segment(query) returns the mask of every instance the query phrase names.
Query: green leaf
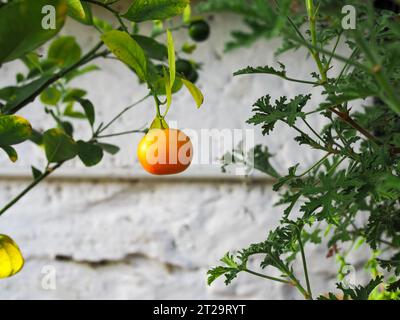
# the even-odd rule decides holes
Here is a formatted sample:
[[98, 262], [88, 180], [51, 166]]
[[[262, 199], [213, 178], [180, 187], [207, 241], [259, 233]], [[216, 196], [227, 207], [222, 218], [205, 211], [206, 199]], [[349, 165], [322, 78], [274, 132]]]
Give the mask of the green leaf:
[[62, 130], [57, 128], [46, 131], [43, 135], [43, 141], [46, 155], [47, 159], [50, 163], [54, 163], [63, 162], [71, 159], [75, 157], [78, 153], [78, 147], [76, 142], [68, 135]]
[[18, 160], [18, 155], [16, 151], [13, 147], [9, 146], [0, 146], [0, 149], [3, 149], [9, 157], [10, 161], [15, 162]]
[[171, 106], [172, 102], [172, 88], [169, 76], [165, 68], [163, 68], [164, 78], [165, 89], [167, 100], [167, 109]]
[[40, 170], [33, 166], [31, 166], [32, 175], [34, 179], [35, 180], [39, 178], [42, 174], [42, 172]]
[[74, 128], [73, 127], [72, 123], [68, 121], [62, 121], [59, 123], [59, 127], [68, 135], [72, 137], [73, 137]]
[[68, 14], [72, 16], [81, 18], [81, 19], [85, 18], [85, 12], [82, 4], [80, 0], [66, 0], [67, 2], [68, 10]]
[[93, 127], [95, 120], [95, 110], [93, 105], [89, 100], [85, 99], [78, 99], [78, 101], [81, 105], [85, 112], [87, 118], [91, 126]]
[[111, 50], [116, 57], [129, 66], [134, 69], [137, 74], [142, 81], [146, 81], [147, 75], [147, 60], [143, 50], [139, 45], [128, 33], [122, 31], [115, 30], [102, 34], [101, 38], [109, 49]]
[[98, 143], [97, 141], [96, 145], [102, 148], [102, 150], [112, 155], [113, 155], [117, 154], [120, 150], [120, 148], [118, 146], [110, 144], [104, 143]]
[[[167, 95], [166, 90], [166, 81], [164, 75], [163, 77], [159, 77], [155, 83], [153, 83], [153, 88], [157, 95]], [[172, 95], [173, 94], [176, 93], [180, 91], [183, 85], [183, 83], [180, 78], [177, 78], [171, 90]], [[168, 78], [168, 73], [167, 76]]]
[[65, 79], [67, 83], [74, 79], [75, 78], [90, 72], [100, 70], [100, 69], [98, 66], [94, 65], [90, 65], [80, 69], [76, 69], [68, 73], [65, 77]]
[[167, 30], [167, 41], [168, 55], [170, 82], [171, 89], [175, 81], [176, 75], [176, 64], [175, 49], [174, 42], [172, 34], [170, 30]]
[[383, 276], [379, 276], [374, 279], [371, 280], [365, 287], [361, 286], [357, 286], [353, 289], [354, 288], [345, 288], [342, 283], [338, 283], [337, 286], [343, 293], [345, 296], [349, 296], [352, 300], [368, 300], [368, 298], [372, 292], [378, 285], [382, 283], [383, 279]]
[[68, 117], [74, 118], [77, 119], [85, 119], [87, 118], [85, 114], [81, 112], [75, 111], [74, 109], [74, 105], [71, 101], [71, 103], [69, 103], [65, 109], [63, 114]]
[[188, 54], [191, 54], [196, 50], [197, 46], [196, 44], [192, 44], [187, 42], [185, 42], [182, 47], [182, 51]]
[[85, 90], [78, 88], [70, 88], [72, 89], [68, 89], [67, 92], [63, 98], [63, 102], [71, 102], [84, 97], [87, 93]]
[[67, 0], [68, 11], [68, 15], [72, 17], [74, 19], [84, 24], [91, 25], [93, 22], [93, 17], [90, 5], [89, 3], [83, 2], [83, 3], [79, 0]]
[[281, 121], [286, 122], [289, 126], [293, 126], [297, 118], [305, 116], [302, 110], [312, 95], [299, 95], [289, 101], [288, 101], [287, 97], [283, 96], [276, 100], [274, 105], [271, 104], [271, 99], [270, 94], [259, 99], [253, 106], [253, 111], [255, 114], [252, 118], [247, 121], [247, 123], [257, 125], [261, 124], [263, 129], [262, 133], [264, 135], [272, 131], [277, 121]]
[[44, 90], [40, 96], [40, 99], [43, 104], [53, 106], [57, 105], [61, 98], [61, 92], [54, 86], [50, 87], [49, 87], [45, 90]]
[[45, 87], [47, 82], [52, 76], [50, 75], [46, 75], [25, 85], [18, 87], [13, 87], [12, 95], [3, 110], [3, 112], [8, 112], [12, 110], [18, 106], [24, 104], [30, 100], [31, 95]]
[[80, 47], [73, 36], [63, 36], [53, 41], [49, 48], [48, 55], [48, 59], [56, 62], [58, 66], [62, 67], [66, 67], [70, 66], [79, 60], [81, 57], [82, 52]]
[[97, 165], [102, 160], [104, 153], [103, 155], [103, 150], [100, 146], [95, 144], [91, 142], [85, 142], [81, 140], [77, 142], [78, 148], [78, 155], [79, 157], [85, 165], [85, 166], [89, 167]]
[[15, 115], [5, 115], [0, 117], [0, 145], [3, 146], [13, 145], [21, 143], [27, 140], [31, 137], [32, 133], [32, 128], [29, 122], [25, 119], [19, 116]]
[[277, 70], [272, 67], [267, 66], [261, 67], [255, 67], [257, 68], [252, 67], [248, 67], [244, 69], [239, 70], [234, 73], [234, 76], [248, 74], [269, 74], [276, 75], [280, 77], [284, 77], [286, 76], [286, 72], [282, 65], [281, 64], [282, 69], [281, 70]]
[[179, 79], [181, 79], [183, 83], [191, 94], [194, 99], [196, 103], [198, 108], [200, 108], [204, 101], [204, 97], [202, 93], [194, 84], [187, 80], [182, 78]]
[[186, 6], [182, 15], [182, 19], [185, 24], [190, 24], [191, 20], [191, 6], [190, 4]]
[[149, 58], [161, 61], [168, 59], [168, 51], [166, 46], [156, 41], [155, 39], [141, 35], [133, 35], [132, 37], [140, 46], [145, 52]]
[[34, 52], [29, 52], [31, 53], [27, 53], [22, 59], [22, 60], [28, 68], [30, 70], [37, 68], [35, 69], [41, 69], [41, 67], [40, 58], [38, 54]]
[[183, 13], [186, 7], [190, 2], [189, 0], [135, 0], [123, 16], [127, 19], [131, 21], [138, 22], [153, 20], [164, 20], [179, 15]]
[[98, 29], [103, 33], [110, 31], [114, 30], [113, 29], [112, 25], [107, 22], [107, 21], [100, 19], [96, 17], [93, 17], [93, 23], [96, 27]]
[[7, 102], [13, 99], [14, 96], [15, 98], [15, 94], [18, 88], [19, 87], [13, 86], [9, 86], [0, 89], [0, 100]]
[[42, 9], [49, 5], [49, 0], [43, 0], [28, 1], [24, 0], [15, 0], [3, 6], [0, 11], [0, 64], [19, 58], [41, 46], [59, 32], [64, 23], [67, 11], [67, 7], [64, 0], [55, 0], [51, 2], [52, 7], [56, 9], [55, 15], [56, 21], [55, 29], [44, 29], [41, 22], [47, 22], [47, 12], [43, 15]]

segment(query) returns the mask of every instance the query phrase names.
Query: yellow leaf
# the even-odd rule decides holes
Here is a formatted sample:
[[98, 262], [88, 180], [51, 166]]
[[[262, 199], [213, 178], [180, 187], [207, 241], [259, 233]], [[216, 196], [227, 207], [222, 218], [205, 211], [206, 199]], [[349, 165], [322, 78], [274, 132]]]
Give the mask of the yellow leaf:
[[202, 93], [199, 88], [198, 88], [191, 82], [185, 79], [181, 78], [181, 79], [183, 83], [186, 87], [193, 97], [196, 103], [198, 108], [202, 105], [204, 101], [204, 97]]
[[10, 277], [14, 275], [19, 272], [22, 268], [24, 264], [24, 259], [17, 244], [9, 237], [6, 235], [0, 235], [0, 279]]
[[167, 37], [168, 57], [169, 64], [170, 78], [170, 85], [171, 89], [174, 84], [176, 75], [176, 62], [175, 51], [174, 42], [172, 34], [169, 29], [168, 31], [167, 29]]
[[167, 101], [167, 110], [168, 110], [172, 103], [172, 88], [170, 80], [165, 68], [163, 68], [164, 76], [165, 85]]

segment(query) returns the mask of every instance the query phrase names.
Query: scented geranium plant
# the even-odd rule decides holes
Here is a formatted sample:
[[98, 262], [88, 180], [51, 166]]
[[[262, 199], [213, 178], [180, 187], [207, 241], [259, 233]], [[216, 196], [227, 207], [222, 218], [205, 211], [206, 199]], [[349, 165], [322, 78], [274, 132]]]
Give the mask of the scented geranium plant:
[[[126, 8], [117, 0], [10, 0], [0, 2], [0, 68], [13, 61], [21, 60], [26, 70], [15, 75], [15, 81], [0, 89], [0, 157], [16, 162], [19, 157], [29, 157], [29, 155], [18, 155], [14, 146], [23, 143], [35, 143], [44, 150], [47, 163], [43, 168], [32, 167], [32, 182], [16, 196], [0, 208], [0, 216], [9, 210], [34, 187], [67, 162], [78, 157], [86, 167], [98, 166], [106, 152], [114, 156], [120, 147], [103, 142], [105, 138], [136, 133], [145, 134], [155, 128], [170, 136], [166, 116], [172, 104], [172, 97], [185, 88], [191, 93], [198, 108], [203, 103], [203, 95], [195, 84], [199, 76], [198, 71], [200, 64], [190, 58], [190, 54], [196, 49], [196, 42], [206, 41], [211, 30], [205, 20], [191, 16], [190, 0], [138, 0], [125, 2]], [[96, 106], [87, 98], [88, 92], [73, 85], [75, 79], [93, 71], [102, 72], [95, 62], [99, 59], [112, 59], [125, 64], [149, 92], [143, 97], [136, 97], [132, 92], [132, 105], [122, 106], [119, 113], [109, 115], [108, 121], [98, 122], [96, 118]], [[155, 109], [155, 119], [149, 119], [150, 128], [121, 131], [115, 128], [118, 119], [145, 100], [154, 99]], [[17, 244], [8, 236], [0, 234], [0, 278], [10, 277], [22, 269], [24, 261]], [[74, 34], [58, 36], [68, 18], [94, 29], [98, 36], [98, 42], [84, 54]], [[54, 126], [41, 130], [32, 126], [29, 120], [18, 115], [22, 109], [29, 108], [35, 100], [44, 107], [36, 111], [45, 113], [54, 120]], [[151, 173], [164, 174], [177, 173], [187, 168], [190, 162], [184, 165], [164, 163], [153, 169], [141, 161], [145, 169]], [[75, 125], [80, 121], [85, 121], [92, 134], [83, 140], [75, 140]], [[187, 29], [188, 41], [178, 50], [174, 46], [173, 31]], [[95, 15], [94, 8], [108, 12], [114, 19], [102, 20]], [[140, 148], [139, 159], [145, 159], [147, 149]], [[171, 146], [165, 145], [162, 152], [177, 152]], [[152, 25], [151, 32], [145, 32], [150, 28], [142, 28], [143, 22]], [[43, 46], [45, 50], [37, 50]]]
[[[267, 77], [279, 77], [287, 81], [300, 82], [311, 89], [320, 88], [324, 102], [316, 104], [307, 90], [296, 96], [285, 96], [272, 100], [270, 92], [260, 92], [263, 96], [253, 105], [253, 115], [247, 122], [260, 128], [265, 136], [276, 130], [276, 123], [284, 123], [296, 133], [295, 141], [320, 157], [314, 164], [304, 171], [297, 164], [280, 173], [272, 167], [267, 146], [257, 146], [251, 159], [240, 149], [232, 151], [234, 160], [230, 165], [247, 163], [277, 180], [272, 189], [280, 194], [278, 205], [283, 208], [280, 224], [276, 229], [270, 231], [265, 240], [224, 256], [220, 265], [207, 272], [209, 285], [223, 275], [227, 286], [242, 273], [249, 273], [263, 280], [277, 281], [296, 288], [305, 299], [398, 299], [400, 286], [400, 60], [400, 19], [394, 2], [387, 2], [383, 8], [373, 1], [289, 0], [270, 1], [260, 0], [208, 0], [201, 3], [201, 9], [208, 12], [231, 12], [242, 16], [246, 29], [233, 31], [231, 40], [226, 44], [227, 51], [243, 46], [248, 47], [257, 40], [279, 36], [283, 43], [277, 52], [278, 60], [280, 54], [301, 49], [306, 53], [304, 59], [313, 59], [315, 68], [306, 79], [297, 79], [289, 65], [243, 66], [234, 76], [263, 74]], [[327, 257], [337, 256], [339, 280], [346, 276], [348, 254], [362, 245], [372, 254], [365, 267], [370, 275], [370, 283], [349, 284], [341, 280], [337, 283], [338, 292], [312, 292], [312, 276], [307, 267], [307, 248], [312, 245], [326, 246]], [[250, 262], [255, 257], [262, 258], [259, 270], [250, 267]], [[309, 121], [316, 118], [326, 125], [319, 131]], [[344, 47], [349, 54], [338, 54], [338, 47]], [[294, 265], [303, 268], [303, 273], [295, 272]], [[331, 72], [334, 65], [339, 73]], [[325, 254], [319, 259], [327, 259]]]

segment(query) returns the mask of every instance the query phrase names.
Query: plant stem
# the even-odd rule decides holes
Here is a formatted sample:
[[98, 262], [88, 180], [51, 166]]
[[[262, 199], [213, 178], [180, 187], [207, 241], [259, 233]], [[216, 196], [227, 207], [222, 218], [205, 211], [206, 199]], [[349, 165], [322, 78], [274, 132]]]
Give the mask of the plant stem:
[[[317, 43], [316, 22], [316, 16], [313, 3], [313, 0], [306, 0], [306, 4], [310, 25], [311, 41], [313, 46], [317, 48]], [[322, 83], [326, 83], [327, 79], [327, 72], [322, 63], [319, 55], [319, 51], [311, 50], [311, 54], [313, 55], [314, 59], [316, 62], [321, 75], [321, 79]]]
[[333, 58], [333, 54], [335, 54], [337, 48], [340, 41], [341, 37], [343, 31], [341, 30], [337, 37], [337, 39], [333, 48], [332, 53], [332, 54], [329, 59], [327, 63], [326, 70], [327, 71], [329, 70], [331, 62], [332, 62]]
[[97, 45], [86, 54], [77, 62], [69, 67], [62, 70], [49, 79], [42, 85], [22, 101], [11, 109], [5, 111], [5, 114], [13, 114], [17, 112], [31, 102], [43, 91], [48, 87], [60, 79], [65, 76], [70, 72], [76, 69], [98, 57], [108, 54], [108, 50], [100, 54], [95, 53], [103, 46], [103, 42], [99, 42]]
[[292, 271], [288, 269], [286, 265], [284, 264], [278, 259], [273, 255], [270, 255], [270, 258], [273, 259], [275, 263], [279, 270], [285, 274], [292, 280], [290, 283], [297, 288], [298, 291], [303, 295], [305, 299], [309, 300], [310, 299], [310, 295], [308, 293], [303, 287], [300, 282], [292, 272]]
[[314, 169], [321, 165], [331, 154], [331, 152], [329, 152], [317, 162], [311, 167], [303, 173], [295, 177], [300, 178], [306, 175]]
[[118, 133], [103, 135], [99, 135], [95, 137], [98, 138], [106, 138], [118, 136], [125, 135], [133, 133], [145, 133], [148, 131], [145, 129], [141, 129], [143, 130], [137, 129], [139, 130], [134, 130], [126, 131]]
[[[38, 184], [56, 170], [63, 165], [64, 162], [60, 162], [52, 167], [47, 166], [45, 171], [30, 184], [19, 194], [14, 198], [0, 210], [0, 216], [14, 205]], [[147, 132], [144, 130], [134, 130], [118, 133], [100, 136], [99, 134], [109, 127], [120, 117], [127, 111], [133, 107], [146, 99], [149, 95], [146, 96], [132, 105], [126, 108], [109, 122], [106, 127], [99, 126], [98, 131], [94, 132], [91, 141], [92, 141], [98, 138], [104, 138], [118, 136], [132, 133]], [[53, 117], [55, 115], [52, 113]]]
[[316, 132], [314, 128], [312, 128], [312, 127], [305, 118], [302, 118], [303, 121], [306, 125], [314, 134], [315, 135], [325, 144], [326, 144], [326, 143], [322, 137]]
[[313, 299], [312, 294], [312, 292], [309, 279], [307, 264], [305, 255], [304, 250], [304, 248], [301, 237], [301, 228], [300, 230], [297, 226], [298, 236], [298, 241], [300, 249], [302, 259], [303, 267], [305, 275], [306, 284], [309, 297], [311, 300]]
[[355, 121], [352, 119], [348, 113], [342, 112], [335, 109], [335, 107], [328, 108], [331, 112], [336, 114], [341, 120], [345, 122], [358, 131], [366, 137], [373, 142], [378, 145], [382, 145], [382, 143], [366, 130], [362, 127]]
[[132, 104], [124, 109], [119, 113], [110, 121], [105, 125], [97, 129], [96, 134], [99, 134], [103, 132], [107, 129], [124, 114], [131, 109], [144, 101], [149, 97], [150, 97], [150, 94], [149, 94], [137, 101]]
[[369, 73], [371, 73], [371, 69], [360, 63], [359, 62], [350, 60], [346, 57], [336, 54], [332, 54], [332, 52], [326, 49], [315, 46], [312, 44], [302, 39], [292, 35], [293, 34], [286, 33], [285, 35], [291, 40], [299, 44], [299, 45], [303, 45], [309, 49], [310, 50], [314, 50], [317, 52], [329, 55], [332, 55], [332, 57], [339, 61], [346, 62], [344, 63], [348, 62], [348, 64], [361, 69]]
[[242, 270], [253, 275], [264, 278], [270, 280], [279, 282], [288, 284], [292, 284], [292, 282], [290, 281], [278, 278], [265, 275], [248, 269], [244, 269]]
[[81, 0], [84, 2], [91, 3], [98, 6], [102, 7], [112, 13], [116, 18], [120, 24], [121, 27], [123, 31], [127, 32], [129, 35], [129, 32], [120, 15], [118, 11], [112, 8], [107, 4], [103, 3], [99, 1], [93, 0]]
[[45, 171], [30, 184], [17, 196], [13, 199], [0, 210], [0, 216], [10, 208], [29, 192], [32, 189], [43, 180], [62, 165], [64, 163], [62, 162], [61, 162], [52, 167], [47, 167]]

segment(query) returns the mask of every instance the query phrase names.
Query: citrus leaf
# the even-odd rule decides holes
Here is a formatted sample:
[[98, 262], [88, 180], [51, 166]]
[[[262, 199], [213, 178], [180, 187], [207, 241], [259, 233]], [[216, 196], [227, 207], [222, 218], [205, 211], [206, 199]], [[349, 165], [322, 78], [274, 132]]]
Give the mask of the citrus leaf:
[[42, 13], [42, 10], [49, 6], [49, 0], [43, 0], [28, 1], [24, 0], [16, 0], [3, 5], [0, 11], [0, 64], [9, 61], [19, 58], [39, 47], [57, 34], [62, 27], [64, 23], [67, 11], [67, 7], [64, 0], [55, 0], [51, 2], [52, 9], [55, 8], [55, 29], [44, 29], [41, 23], [46, 22], [46, 14]]
[[120, 148], [118, 146], [110, 144], [104, 143], [96, 143], [96, 145], [102, 148], [102, 150], [112, 155], [113, 155], [117, 154], [120, 150]]
[[196, 103], [198, 108], [200, 108], [204, 101], [204, 97], [201, 91], [194, 84], [189, 81], [185, 79], [181, 78], [181, 79], [183, 83], [186, 87], [193, 97]]
[[18, 155], [16, 151], [13, 147], [9, 146], [0, 146], [0, 149], [3, 149], [9, 157], [10, 161], [15, 162], [18, 160]]
[[95, 110], [93, 105], [89, 100], [85, 99], [78, 99], [78, 101], [84, 110], [87, 118], [91, 126], [93, 126], [95, 121]]
[[100, 30], [102, 33], [112, 31], [113, 29], [112, 25], [107, 22], [107, 21], [100, 19], [97, 17], [93, 17], [93, 23], [99, 31]]
[[31, 166], [32, 175], [34, 179], [35, 180], [39, 178], [42, 174], [42, 172], [40, 170], [33, 166]]
[[15, 108], [25, 104], [31, 101], [33, 95], [40, 90], [46, 87], [47, 82], [51, 79], [52, 75], [46, 75], [25, 85], [18, 87], [13, 87], [13, 92], [12, 96], [9, 100], [4, 108], [3, 112], [10, 112]]
[[97, 165], [102, 159], [104, 155], [103, 153], [103, 149], [99, 146], [93, 143], [91, 143], [85, 142], [81, 140], [77, 142], [78, 148], [78, 155], [79, 157], [85, 165], [85, 166], [89, 167]]
[[127, 19], [131, 21], [138, 22], [153, 20], [164, 20], [182, 14], [186, 7], [190, 2], [189, 0], [135, 0], [123, 16]]
[[48, 53], [48, 59], [56, 62], [58, 66], [62, 67], [66, 67], [70, 66], [79, 60], [81, 57], [82, 52], [80, 47], [73, 36], [63, 36], [53, 41], [50, 46]]
[[85, 12], [82, 4], [80, 0], [67, 0], [68, 12], [68, 14], [74, 17], [78, 17], [82, 19], [85, 18]]
[[161, 61], [168, 59], [168, 51], [166, 47], [166, 46], [156, 41], [155, 39], [141, 35], [132, 35], [133, 39], [138, 43], [148, 56], [149, 58]]
[[168, 58], [169, 65], [170, 81], [170, 87], [172, 87], [175, 81], [176, 73], [176, 64], [175, 49], [174, 42], [172, 34], [170, 30], [167, 30], [167, 38]]
[[93, 18], [91, 9], [90, 4], [85, 2], [83, 3], [79, 0], [67, 0], [68, 11], [68, 15], [74, 19], [82, 23], [89, 25], [93, 23]]
[[164, 76], [165, 89], [167, 100], [167, 110], [168, 110], [172, 103], [172, 91], [171, 82], [169, 78], [169, 76], [165, 68], [163, 68]]
[[78, 151], [78, 147], [75, 141], [62, 130], [57, 128], [46, 131], [43, 135], [43, 140], [47, 159], [50, 163], [55, 162], [61, 162], [69, 160], [73, 158], [77, 155]]
[[41, 93], [40, 98], [41, 102], [46, 105], [55, 106], [60, 101], [61, 97], [61, 93], [58, 89], [53, 86], [48, 88]]
[[3, 146], [13, 145], [21, 143], [27, 140], [31, 137], [32, 133], [32, 128], [30, 123], [25, 119], [19, 116], [15, 115], [5, 115], [0, 117], [0, 145]]
[[102, 34], [101, 38], [106, 45], [113, 53], [116, 57], [129, 66], [134, 69], [137, 74], [142, 81], [145, 81], [147, 77], [147, 60], [143, 50], [139, 45], [128, 33], [122, 31], [114, 30], [112, 31]]

